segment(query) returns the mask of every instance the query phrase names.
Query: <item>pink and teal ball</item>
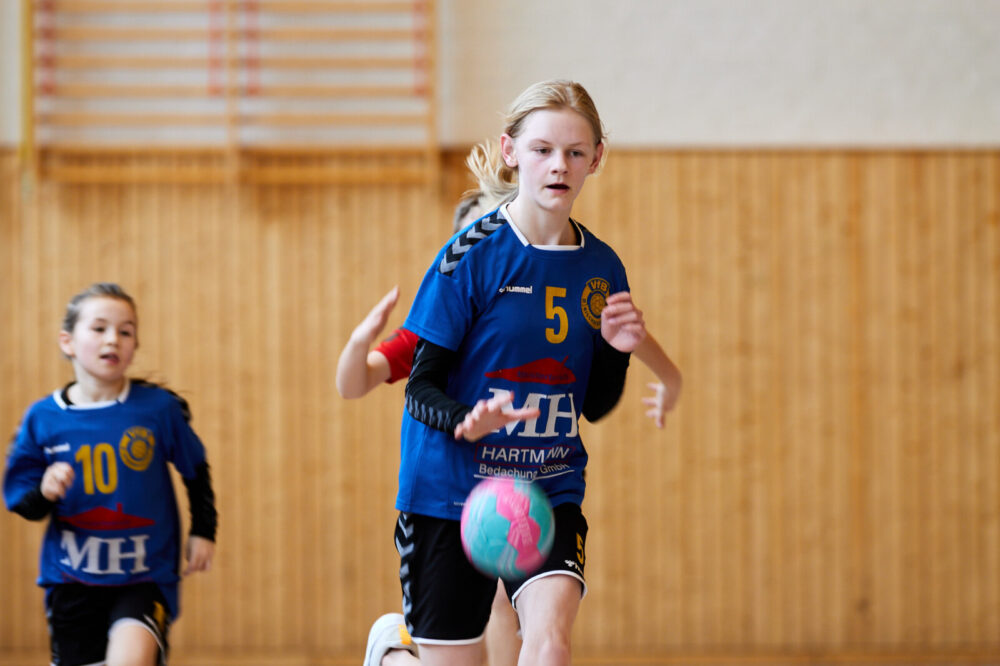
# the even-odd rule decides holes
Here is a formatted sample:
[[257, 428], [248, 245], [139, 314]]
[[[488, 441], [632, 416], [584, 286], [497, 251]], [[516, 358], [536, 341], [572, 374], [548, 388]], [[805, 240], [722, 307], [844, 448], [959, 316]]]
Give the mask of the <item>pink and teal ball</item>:
[[474, 566], [484, 574], [509, 580], [526, 578], [541, 566], [551, 551], [555, 526], [551, 505], [544, 491], [531, 481], [502, 478], [490, 478], [481, 482], [471, 491], [464, 505], [461, 520], [461, 538], [466, 555]]

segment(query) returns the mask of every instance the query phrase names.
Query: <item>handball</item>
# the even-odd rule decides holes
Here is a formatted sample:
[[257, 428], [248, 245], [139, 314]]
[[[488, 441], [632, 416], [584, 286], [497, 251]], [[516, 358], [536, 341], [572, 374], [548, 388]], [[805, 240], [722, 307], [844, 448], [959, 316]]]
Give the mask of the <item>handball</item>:
[[483, 574], [508, 580], [524, 579], [542, 566], [552, 547], [555, 525], [551, 505], [544, 491], [530, 481], [504, 478], [489, 478], [479, 483], [470, 493], [465, 503], [461, 518], [461, 538], [464, 550], [471, 563]]

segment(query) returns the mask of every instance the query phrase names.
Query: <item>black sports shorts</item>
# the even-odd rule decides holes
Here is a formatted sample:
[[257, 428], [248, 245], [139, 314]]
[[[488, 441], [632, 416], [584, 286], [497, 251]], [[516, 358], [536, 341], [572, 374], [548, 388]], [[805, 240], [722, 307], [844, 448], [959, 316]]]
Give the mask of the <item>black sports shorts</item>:
[[119, 621], [138, 622], [151, 632], [160, 647], [159, 664], [165, 664], [168, 650], [167, 636], [171, 619], [165, 600], [157, 585], [153, 583], [118, 586], [94, 586], [74, 583], [54, 585], [46, 598], [46, 612], [50, 630], [52, 663], [58, 666], [71, 666], [104, 662], [111, 628]]
[[[497, 585], [496, 579], [481, 574], [467, 559], [461, 543], [459, 521], [400, 512], [395, 529], [395, 539], [401, 562], [400, 579], [403, 595], [403, 608], [408, 630], [416, 643], [445, 644], [465, 644], [477, 642], [483, 637]], [[588, 527], [579, 505], [563, 504], [553, 508], [556, 526], [552, 551], [539, 570], [524, 580], [504, 582], [508, 597], [515, 603], [521, 589], [535, 579], [556, 574], [573, 576], [581, 582], [581, 595], [587, 592], [584, 578], [585, 544]]]

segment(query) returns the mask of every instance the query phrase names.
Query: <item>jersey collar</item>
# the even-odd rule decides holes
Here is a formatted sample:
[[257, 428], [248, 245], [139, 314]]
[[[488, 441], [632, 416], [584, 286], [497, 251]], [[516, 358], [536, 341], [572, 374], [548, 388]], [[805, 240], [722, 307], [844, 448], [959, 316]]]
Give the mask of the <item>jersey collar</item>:
[[82, 405], [77, 405], [70, 402], [67, 397], [67, 393], [70, 386], [72, 386], [72, 382], [61, 389], [54, 391], [52, 395], [53, 399], [60, 408], [64, 410], [79, 410], [98, 409], [103, 408], [117, 404], [124, 403], [127, 399], [130, 391], [131, 383], [130, 379], [126, 378], [124, 384], [123, 389], [115, 399]]
[[578, 223], [570, 217], [570, 222], [574, 227], [580, 240], [579, 245], [531, 245], [516, 224], [511, 218], [507, 210], [510, 202], [500, 206], [499, 213], [506, 220], [513, 231], [524, 247], [532, 246], [538, 249], [554, 251], [573, 251], [583, 248], [585, 243], [585, 237]]

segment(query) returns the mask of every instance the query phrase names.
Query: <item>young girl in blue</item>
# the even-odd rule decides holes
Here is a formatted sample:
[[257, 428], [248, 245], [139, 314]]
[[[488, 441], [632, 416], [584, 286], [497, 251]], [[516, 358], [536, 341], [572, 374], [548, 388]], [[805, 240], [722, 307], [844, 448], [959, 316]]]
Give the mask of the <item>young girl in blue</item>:
[[[641, 313], [631, 301], [624, 267], [611, 249], [570, 216], [573, 203], [604, 154], [603, 128], [591, 98], [578, 83], [551, 80], [530, 87], [512, 105], [498, 153], [503, 163], [482, 165], [481, 182], [495, 172], [511, 186], [509, 201], [456, 234], [435, 258], [420, 287], [404, 327], [420, 337], [407, 390], [402, 429], [396, 540], [400, 556], [406, 632], [396, 626], [398, 615], [381, 617], [370, 633], [365, 665], [414, 663], [412, 642], [417, 643], [422, 664], [478, 664], [495, 583], [475, 571], [465, 558], [459, 538], [459, 520], [464, 500], [477, 481], [493, 475], [533, 479], [548, 493], [556, 514], [556, 541], [547, 563], [526, 581], [504, 581], [519, 616], [523, 639], [520, 664], [570, 664], [570, 633], [583, 593], [587, 524], [580, 508], [584, 495], [587, 454], [577, 431], [580, 413], [593, 421], [608, 413], [620, 396], [630, 353], [642, 347], [647, 337]], [[657, 345], [660, 363], [673, 366]]]
[[71, 299], [59, 337], [60, 348], [73, 365], [75, 381], [33, 404], [24, 416], [10, 452], [2, 484], [7, 508], [33, 521], [51, 517], [43, 541], [38, 582], [44, 589], [53, 664], [147, 664], [166, 663], [168, 626], [179, 615], [180, 521], [167, 463], [172, 463], [184, 480], [190, 501], [192, 522], [185, 573], [209, 570], [214, 552], [216, 513], [205, 448], [188, 423], [190, 416], [185, 400], [158, 385], [127, 378], [126, 373], [138, 345], [136, 309], [132, 298], [116, 284], [97, 283]]

